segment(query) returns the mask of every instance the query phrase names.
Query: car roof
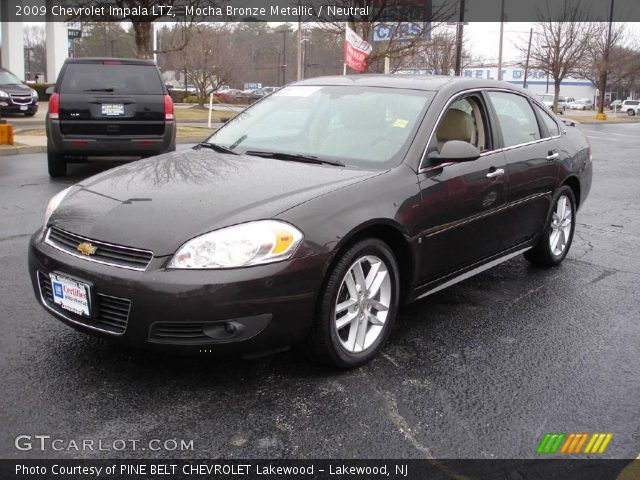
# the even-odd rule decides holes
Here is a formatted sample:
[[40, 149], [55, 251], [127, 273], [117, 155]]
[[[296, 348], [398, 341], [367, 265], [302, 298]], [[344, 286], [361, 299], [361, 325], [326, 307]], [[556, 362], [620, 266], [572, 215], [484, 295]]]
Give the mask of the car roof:
[[93, 63], [112, 62], [119, 62], [123, 64], [134, 65], [151, 65], [156, 66], [156, 61], [149, 59], [123, 58], [101, 57], [94, 57], [80, 58], [75, 57], [71, 58], [67, 58], [64, 63], [71, 64]]
[[342, 86], [382, 87], [431, 91], [437, 91], [445, 89], [457, 89], [461, 90], [477, 88], [502, 88], [517, 91], [526, 91], [514, 85], [500, 81], [451, 76], [437, 75], [373, 74], [361, 74], [359, 75], [333, 76], [317, 77], [297, 82], [294, 85], [325, 86], [333, 85]]

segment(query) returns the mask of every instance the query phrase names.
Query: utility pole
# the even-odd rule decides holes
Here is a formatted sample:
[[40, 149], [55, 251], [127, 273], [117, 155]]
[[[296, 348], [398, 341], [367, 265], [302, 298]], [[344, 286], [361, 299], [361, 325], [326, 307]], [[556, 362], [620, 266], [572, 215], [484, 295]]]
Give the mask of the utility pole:
[[529, 41], [525, 66], [524, 77], [523, 88], [526, 89], [527, 87], [527, 82], [529, 65], [530, 55], [532, 40], [533, 28], [531, 28], [530, 31]]
[[502, 66], [503, 44], [504, 22], [504, 8], [505, 0], [501, 0], [500, 24], [500, 37], [499, 44], [498, 67], [498, 80], [502, 80]]
[[287, 68], [286, 61], [286, 34], [287, 32], [284, 28], [282, 31], [283, 36], [282, 51], [282, 66], [281, 64], [282, 72], [282, 85], [286, 85], [286, 66]]
[[455, 76], [461, 76], [462, 60], [462, 55], [463, 33], [464, 20], [465, 6], [465, 0], [460, 0], [459, 13], [459, 20], [457, 25], [456, 44], [455, 72]]
[[606, 115], [604, 112], [604, 98], [606, 90], [606, 86], [608, 75], [609, 63], [610, 47], [611, 41], [614, 6], [614, 0], [610, 0], [610, 7], [607, 37], [604, 54], [604, 62], [603, 69], [600, 76], [599, 87], [599, 103], [598, 112], [595, 118], [602, 120], [606, 120]]
[[298, 20], [297, 43], [297, 77], [296, 77], [298, 81], [302, 80], [302, 69], [303, 71], [302, 62], [302, 43], [303, 39], [302, 32], [302, 24], [300, 15]]

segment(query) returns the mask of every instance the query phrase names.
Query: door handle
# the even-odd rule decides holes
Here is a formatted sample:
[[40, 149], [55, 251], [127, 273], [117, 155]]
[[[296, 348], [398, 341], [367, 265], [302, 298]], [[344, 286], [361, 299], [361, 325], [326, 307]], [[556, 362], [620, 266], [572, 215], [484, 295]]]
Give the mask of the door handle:
[[501, 176], [505, 173], [504, 169], [500, 168], [499, 168], [486, 174], [486, 178], [490, 178], [491, 179], [496, 178]]
[[549, 154], [546, 158], [547, 161], [552, 161], [558, 159], [560, 155], [559, 154], [558, 152], [549, 152]]

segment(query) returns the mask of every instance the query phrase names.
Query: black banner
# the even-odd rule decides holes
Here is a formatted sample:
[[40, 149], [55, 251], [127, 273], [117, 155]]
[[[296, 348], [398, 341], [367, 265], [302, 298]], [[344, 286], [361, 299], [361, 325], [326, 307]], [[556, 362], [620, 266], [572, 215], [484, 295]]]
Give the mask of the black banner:
[[202, 480], [206, 479], [237, 480], [286, 480], [309, 479], [330, 480], [339, 478], [404, 480], [475, 479], [498, 480], [502, 479], [555, 480], [607, 480], [611, 479], [628, 480], [640, 477], [640, 460], [587, 459], [583, 460], [549, 459], [527, 460], [290, 460], [142, 460], [47, 460], [0, 460], [0, 479], [5, 480], [47, 480], [51, 479], [66, 480], [112, 479], [123, 480]]
[[[431, 23], [454, 22], [459, 19], [460, 0], [140, 0], [123, 2], [119, 0], [3, 0], [3, 21], [39, 22], [44, 21], [158, 21], [181, 22], [185, 21], [212, 22], [256, 21], [269, 22], [426, 22]], [[479, 1], [465, 1], [465, 22], [495, 22], [501, 19], [512, 22], [538, 21], [542, 19], [554, 21], [608, 21], [610, 13], [610, 0], [483, 0]], [[627, 22], [640, 21], [640, 2], [636, 0], [614, 0], [613, 22], [623, 21]]]

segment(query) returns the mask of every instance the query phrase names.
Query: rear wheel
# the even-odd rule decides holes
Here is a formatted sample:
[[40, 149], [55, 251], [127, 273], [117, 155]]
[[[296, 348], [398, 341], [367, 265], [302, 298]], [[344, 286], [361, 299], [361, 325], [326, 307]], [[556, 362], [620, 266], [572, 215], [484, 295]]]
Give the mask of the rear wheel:
[[63, 155], [47, 152], [48, 170], [50, 177], [61, 177], [66, 176], [67, 172], [67, 162]]
[[572, 242], [575, 226], [575, 211], [576, 211], [574, 194], [571, 188], [565, 185], [560, 188], [554, 196], [551, 213], [548, 216], [542, 236], [539, 242], [535, 247], [524, 254], [526, 259], [535, 264], [554, 267], [560, 264], [564, 259], [568, 253]]
[[311, 352], [314, 359], [323, 363], [343, 369], [357, 367], [371, 360], [380, 350], [387, 339], [395, 321], [398, 308], [399, 294], [399, 273], [396, 259], [387, 245], [378, 239], [367, 239], [356, 243], [341, 255], [329, 273], [319, 300], [318, 309], [310, 337]]

